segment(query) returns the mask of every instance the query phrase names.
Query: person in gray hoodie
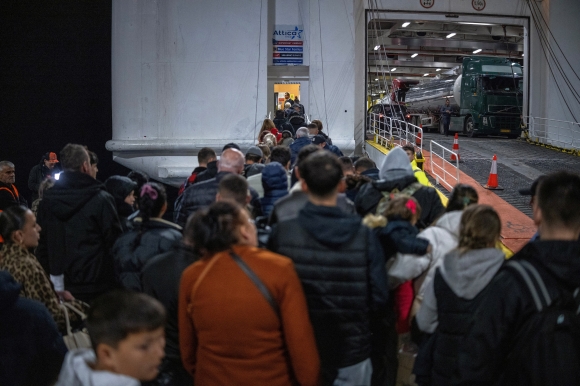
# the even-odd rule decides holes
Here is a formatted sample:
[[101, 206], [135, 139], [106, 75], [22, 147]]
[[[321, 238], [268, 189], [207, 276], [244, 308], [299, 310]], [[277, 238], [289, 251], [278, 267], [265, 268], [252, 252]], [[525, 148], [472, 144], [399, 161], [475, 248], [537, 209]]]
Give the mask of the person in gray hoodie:
[[416, 317], [419, 328], [424, 332], [434, 334], [420, 351], [413, 371], [417, 377], [416, 382], [420, 385], [449, 385], [452, 377], [457, 370], [457, 361], [460, 345], [472, 324], [475, 311], [485, 297], [487, 286], [502, 266], [505, 260], [503, 252], [495, 247], [500, 236], [501, 222], [497, 213], [492, 207], [485, 205], [472, 205], [465, 210], [461, 218], [458, 247], [445, 255], [442, 265], [436, 269], [435, 276], [426, 288], [424, 301]]
[[458, 246], [460, 222], [464, 209], [471, 205], [478, 203], [478, 194], [474, 188], [466, 184], [457, 184], [453, 190], [444, 214], [431, 226], [420, 232], [417, 236], [427, 240], [432, 246], [431, 252], [421, 255], [398, 253], [393, 264], [388, 270], [389, 283], [400, 283], [409, 280], [413, 280], [415, 296], [411, 313], [411, 319], [416, 315], [422, 303], [426, 287], [433, 279], [436, 269], [442, 264], [444, 256]]
[[434, 188], [424, 186], [418, 183], [405, 151], [401, 147], [396, 147], [387, 155], [380, 169], [379, 176], [380, 180], [369, 183], [362, 186], [356, 198], [355, 203], [357, 212], [363, 217], [370, 213], [375, 214], [378, 204], [383, 197], [383, 193], [390, 193], [396, 189], [400, 192], [407, 188], [412, 189], [412, 193], [408, 193], [417, 200], [422, 210], [421, 217], [417, 223], [417, 227], [421, 230], [428, 226], [443, 213], [445, 209], [437, 192]]

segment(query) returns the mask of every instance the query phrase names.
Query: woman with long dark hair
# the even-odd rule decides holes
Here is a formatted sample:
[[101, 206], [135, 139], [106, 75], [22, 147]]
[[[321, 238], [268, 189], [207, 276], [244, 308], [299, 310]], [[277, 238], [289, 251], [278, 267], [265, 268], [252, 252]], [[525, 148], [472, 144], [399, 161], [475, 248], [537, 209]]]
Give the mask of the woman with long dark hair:
[[232, 203], [225, 201], [216, 203], [195, 213], [191, 220], [193, 232], [191, 243], [202, 258], [184, 271], [181, 282], [178, 311], [181, 356], [185, 369], [193, 376], [195, 385], [220, 384], [285, 386], [296, 385], [317, 385], [319, 376], [319, 359], [305, 298], [300, 282], [290, 259], [257, 247], [256, 229], [246, 210]]
[[140, 271], [149, 259], [161, 253], [167, 252], [177, 242], [181, 239], [181, 227], [162, 218], [167, 209], [167, 196], [165, 190], [161, 184], [151, 182], [143, 185], [139, 195], [140, 216], [134, 220], [135, 228], [118, 239], [113, 248], [113, 254], [117, 279], [126, 288], [141, 291]]

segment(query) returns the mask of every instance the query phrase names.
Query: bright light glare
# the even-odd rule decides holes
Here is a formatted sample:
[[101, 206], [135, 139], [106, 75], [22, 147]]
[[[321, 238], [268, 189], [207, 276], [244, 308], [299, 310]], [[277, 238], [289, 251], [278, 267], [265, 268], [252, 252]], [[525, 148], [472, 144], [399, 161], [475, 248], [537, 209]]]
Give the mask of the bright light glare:
[[456, 33], [451, 33], [447, 35], [446, 38], [450, 38], [456, 35]]
[[393, 72], [396, 71], [397, 68], [393, 68], [389, 71]]
[[381, 45], [378, 45], [374, 47], [375, 52], [377, 50], [379, 50], [380, 46]]
[[375, 81], [378, 81], [380, 79], [376, 78]]
[[429, 73], [427, 73], [422, 76], [426, 77], [424, 76], [429, 76]]
[[411, 58], [414, 58], [418, 56], [418, 53], [413, 53], [415, 54], [411, 55]]
[[406, 22], [402, 24], [402, 27], [405, 28], [411, 24], [410, 22]]
[[441, 71], [441, 69], [436, 69], [436, 73], [437, 72]]
[[482, 51], [482, 49], [478, 49], [474, 51], [473, 50], [473, 54], [476, 54]]
[[522, 54], [522, 56], [523, 58], [525, 54]]

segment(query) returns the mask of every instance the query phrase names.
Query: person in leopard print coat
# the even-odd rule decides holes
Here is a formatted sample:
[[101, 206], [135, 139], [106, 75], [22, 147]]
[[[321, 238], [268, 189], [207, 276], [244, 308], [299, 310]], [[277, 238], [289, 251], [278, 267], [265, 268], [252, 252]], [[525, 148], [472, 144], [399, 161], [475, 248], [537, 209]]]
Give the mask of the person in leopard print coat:
[[[74, 302], [76, 307], [84, 311], [84, 304], [75, 301], [71, 294], [66, 291], [60, 294], [56, 293], [48, 276], [36, 258], [30, 251], [38, 245], [40, 228], [33, 213], [27, 208], [23, 206], [13, 206], [0, 214], [0, 233], [6, 242], [0, 251], [0, 270], [4, 270], [10, 273], [18, 283], [22, 284], [21, 296], [38, 301], [44, 304], [54, 319], [61, 333], [66, 334], [66, 324], [64, 311], [60, 305], [61, 299]], [[76, 324], [80, 322], [80, 317], [72, 312], [69, 312], [71, 323]]]

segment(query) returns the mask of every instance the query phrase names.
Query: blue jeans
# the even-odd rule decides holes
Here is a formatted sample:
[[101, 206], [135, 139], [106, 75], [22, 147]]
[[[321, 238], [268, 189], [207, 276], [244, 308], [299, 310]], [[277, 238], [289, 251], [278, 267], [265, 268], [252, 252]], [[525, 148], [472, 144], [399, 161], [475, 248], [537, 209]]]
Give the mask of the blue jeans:
[[333, 383], [333, 386], [368, 386], [371, 384], [372, 366], [370, 358], [368, 358], [361, 362], [354, 365], [349, 366], [338, 369], [338, 373], [336, 378]]

